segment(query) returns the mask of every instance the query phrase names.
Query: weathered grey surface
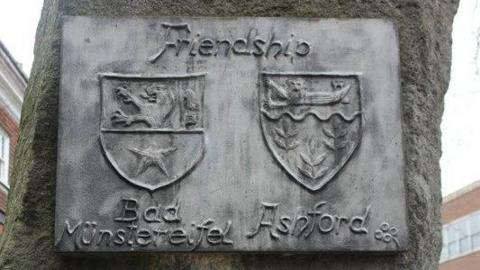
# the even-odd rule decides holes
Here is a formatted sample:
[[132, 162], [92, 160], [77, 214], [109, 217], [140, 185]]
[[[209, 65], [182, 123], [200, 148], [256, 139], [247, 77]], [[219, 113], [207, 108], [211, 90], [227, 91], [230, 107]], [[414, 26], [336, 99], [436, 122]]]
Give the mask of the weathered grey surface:
[[[448, 1], [411, 1], [325, 1], [300, 3], [287, 1], [207, 1], [203, 2], [113, 1], [47, 1], [38, 31], [35, 61], [25, 104], [22, 122], [22, 137], [19, 144], [7, 223], [7, 233], [2, 240], [0, 265], [5, 269], [110, 269], [316, 269], [436, 269], [439, 252], [441, 247], [439, 214], [440, 200], [440, 183], [438, 161], [440, 150], [439, 123], [443, 108], [442, 101], [448, 80], [450, 59], [450, 37], [451, 23], [457, 2]], [[128, 257], [62, 257], [54, 252], [53, 226], [54, 222], [54, 186], [56, 159], [56, 118], [60, 52], [60, 18], [61, 14], [72, 15], [104, 15], [115, 16], [138, 15], [269, 16], [345, 17], [388, 17], [398, 21], [400, 36], [404, 149], [406, 163], [407, 195], [410, 238], [408, 252], [400, 255], [301, 255], [289, 256], [267, 255], [213, 255], [151, 255]]]
[[[398, 41], [395, 26], [386, 20], [310, 20], [279, 18], [195, 19], [186, 18], [126, 19], [116, 20], [105, 18], [65, 17], [63, 26], [61, 83], [59, 101], [59, 141], [58, 145], [56, 243], [61, 251], [262, 251], [270, 252], [341, 251], [403, 251], [407, 244], [407, 230], [400, 104]], [[226, 39], [231, 46], [210, 46]], [[190, 47], [176, 42], [180, 37], [188, 40]], [[176, 47], [163, 50], [169, 41], [174, 41]], [[198, 45], [194, 44], [195, 33], [201, 33]]]

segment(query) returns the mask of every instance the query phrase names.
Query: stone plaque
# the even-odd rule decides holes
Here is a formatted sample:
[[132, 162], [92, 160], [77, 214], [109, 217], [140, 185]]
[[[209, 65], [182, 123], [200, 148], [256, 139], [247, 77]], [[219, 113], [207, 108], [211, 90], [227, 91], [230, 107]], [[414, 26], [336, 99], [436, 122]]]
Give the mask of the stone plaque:
[[408, 236], [407, 230], [400, 101], [398, 32], [391, 22], [378, 19], [356, 19], [352, 20], [275, 18], [110, 18], [64, 17], [60, 92], [55, 236], [58, 249], [63, 252], [224, 252], [310, 252], [317, 251], [356, 252], [396, 252], [406, 249]]

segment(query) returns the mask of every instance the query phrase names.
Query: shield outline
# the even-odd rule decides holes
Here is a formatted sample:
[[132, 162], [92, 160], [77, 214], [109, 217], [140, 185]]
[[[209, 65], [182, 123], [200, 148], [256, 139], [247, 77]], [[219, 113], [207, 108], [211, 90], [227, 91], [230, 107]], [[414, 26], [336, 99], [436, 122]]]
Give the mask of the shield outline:
[[[166, 129], [153, 129], [149, 128], [135, 129], [126, 129], [123, 131], [119, 130], [118, 133], [143, 132], [164, 134], [169, 133], [198, 133], [202, 134], [202, 150], [197, 159], [191, 161], [188, 165], [186, 170], [175, 178], [165, 182], [154, 185], [139, 182], [134, 180], [121, 170], [115, 159], [107, 150], [104, 141], [103, 134], [105, 131], [102, 127], [104, 111], [103, 96], [103, 86], [102, 81], [107, 78], [143, 80], [168, 79], [202, 77], [205, 79], [207, 73], [203, 72], [179, 74], [130, 74], [106, 72], [104, 73], [98, 73], [97, 75], [100, 93], [100, 103], [99, 140], [102, 151], [108, 162], [113, 168], [115, 172], [129, 184], [146, 189], [153, 192], [159, 189], [170, 185], [182, 179], [191, 173], [204, 158], [206, 151], [206, 141], [204, 129], [204, 125], [203, 110], [202, 113], [202, 128], [190, 131], [186, 131], [180, 130], [174, 131]], [[204, 104], [204, 98], [205, 86], [201, 98], [201, 103]]]
[[[284, 171], [301, 186], [312, 192], [318, 191], [324, 187], [338, 175], [346, 166], [353, 156], [361, 144], [365, 126], [364, 124], [365, 120], [362, 108], [362, 84], [361, 80], [362, 72], [326, 72], [304, 71], [306, 72], [298, 71], [292, 72], [270, 71], [265, 70], [260, 72], [260, 86], [258, 92], [258, 97], [260, 117], [260, 127], [262, 131], [262, 136], [268, 149], [276, 163], [278, 163], [280, 168]], [[262, 108], [262, 93], [265, 91], [264, 76], [302, 76], [315, 77], [319, 76], [332, 77], [354, 77], [358, 83], [358, 94], [360, 110], [360, 114], [353, 117], [354, 118], [358, 117], [360, 118], [358, 142], [348, 154], [342, 164], [336, 167], [335, 169], [328, 173], [328, 177], [321, 178], [321, 181], [313, 185], [308, 184], [302, 179], [296, 176], [291, 170], [288, 165], [283, 159], [278, 157], [270, 141], [267, 137], [266, 125], [264, 124]]]

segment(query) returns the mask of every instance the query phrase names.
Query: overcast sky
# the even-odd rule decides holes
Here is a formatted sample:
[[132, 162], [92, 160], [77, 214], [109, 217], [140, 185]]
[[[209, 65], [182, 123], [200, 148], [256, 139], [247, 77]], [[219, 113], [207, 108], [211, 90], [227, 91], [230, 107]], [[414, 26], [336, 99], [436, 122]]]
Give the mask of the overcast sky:
[[16, 60], [16, 61], [21, 63], [26, 74], [29, 75], [33, 58], [33, 48], [36, 29], [40, 15], [43, 2], [42, 0], [0, 0], [0, 39], [8, 49]]
[[448, 194], [468, 184], [480, 179], [480, 46], [480, 0], [461, 0], [459, 9], [454, 21], [451, 83], [445, 98], [445, 110], [442, 125], [442, 145], [443, 155], [441, 160], [443, 193]]
[[[443, 156], [441, 160], [442, 174], [442, 188], [444, 195], [451, 193], [470, 183], [480, 179], [480, 46], [480, 0], [462, 0], [454, 23], [452, 76], [449, 90], [446, 94], [444, 119], [442, 125]], [[21, 63], [26, 74], [30, 72], [33, 54], [34, 37], [43, 2], [39, 0], [0, 0], [0, 39], [6, 46], [17, 61]]]

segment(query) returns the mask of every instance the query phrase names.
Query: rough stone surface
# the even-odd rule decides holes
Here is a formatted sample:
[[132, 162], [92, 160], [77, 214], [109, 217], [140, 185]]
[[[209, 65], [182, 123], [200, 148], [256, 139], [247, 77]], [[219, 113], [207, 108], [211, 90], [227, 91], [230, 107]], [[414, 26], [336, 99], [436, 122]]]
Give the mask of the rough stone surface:
[[[2, 240], [0, 252], [0, 268], [5, 269], [436, 269], [441, 246], [440, 219], [439, 213], [441, 201], [439, 161], [440, 153], [440, 132], [439, 127], [443, 110], [443, 98], [449, 78], [451, 35], [451, 26], [458, 0], [390, 0], [378, 1], [356, 0], [306, 1], [302, 2], [281, 0], [245, 1], [224, 0], [186, 1], [73, 0], [69, 1], [46, 0], [37, 35], [35, 50], [35, 59], [25, 100], [21, 124], [21, 135], [17, 149], [7, 220], [7, 231]], [[60, 46], [60, 15], [113, 16], [147, 16], [170, 15], [193, 16], [278, 16], [351, 18], [356, 17], [385, 17], [395, 19], [399, 27], [400, 36], [404, 149], [406, 164], [407, 197], [410, 238], [408, 251], [399, 255], [375, 255], [315, 254], [284, 256], [265, 254], [240, 255], [236, 254], [166, 255], [145, 255], [114, 257], [65, 257], [55, 253], [53, 241], [55, 184], [57, 117], [57, 101], [59, 81]]]

